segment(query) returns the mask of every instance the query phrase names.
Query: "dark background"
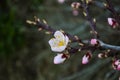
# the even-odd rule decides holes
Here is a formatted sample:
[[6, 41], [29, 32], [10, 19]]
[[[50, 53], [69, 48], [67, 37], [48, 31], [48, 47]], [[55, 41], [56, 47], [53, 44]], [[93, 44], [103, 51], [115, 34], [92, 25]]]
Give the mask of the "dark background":
[[[56, 1], [58, 0], [0, 0], [0, 80], [118, 80], [119, 75], [120, 77], [120, 72], [118, 71], [113, 70], [112, 66], [111, 65], [111, 58], [98, 59], [97, 56], [97, 52], [93, 53], [93, 57], [90, 62], [90, 63], [86, 65], [82, 65], [81, 63], [81, 59], [85, 52], [77, 53], [64, 63], [65, 64], [57, 65], [53, 64], [53, 59], [56, 54], [57, 53], [52, 52], [48, 43], [48, 40], [52, 37], [50, 36], [45, 34], [44, 31], [39, 32], [36, 27], [33, 26], [26, 23], [26, 19], [32, 20], [34, 16], [38, 16], [41, 20], [44, 19], [48, 22], [49, 25], [56, 29], [62, 29], [67, 32], [74, 35], [78, 35], [81, 39], [90, 39], [91, 37], [90, 33], [90, 28], [88, 23], [84, 17], [81, 11], [78, 12], [81, 13], [77, 16], [73, 16], [71, 6], [70, 7], [71, 3], [75, 0], [68, 0], [64, 2], [66, 3], [60, 4]], [[97, 29], [99, 33], [100, 37], [101, 40], [107, 43], [120, 46], [120, 30], [115, 29], [114, 31], [107, 23], [107, 18], [112, 16], [111, 13], [104, 8], [102, 3], [106, 1], [104, 0], [94, 0], [96, 4], [91, 5], [90, 10], [91, 16], [95, 17], [97, 21]], [[119, 7], [120, 1], [118, 0], [112, 0], [112, 3], [117, 11], [120, 12], [120, 5]]]

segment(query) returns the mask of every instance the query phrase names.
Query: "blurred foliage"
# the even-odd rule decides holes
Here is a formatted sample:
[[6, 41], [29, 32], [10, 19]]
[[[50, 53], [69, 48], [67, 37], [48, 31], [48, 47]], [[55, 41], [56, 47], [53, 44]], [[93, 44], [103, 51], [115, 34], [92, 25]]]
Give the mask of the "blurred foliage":
[[7, 1], [2, 1], [0, 4], [1, 8], [0, 6], [1, 9], [0, 10], [1, 15], [0, 13], [1, 16], [0, 21], [0, 37], [1, 35], [0, 44], [0, 54], [2, 57], [9, 56], [12, 52], [13, 54], [15, 50], [19, 48], [23, 45], [23, 40], [21, 31], [19, 29], [20, 25], [20, 21], [16, 22], [18, 21], [15, 21], [16, 17], [16, 13], [14, 9], [13, 8], [8, 6]]
[[[67, 61], [63, 64], [59, 65], [54, 65], [52, 61], [53, 61], [53, 57], [56, 55], [55, 53], [50, 51], [50, 48], [48, 44], [49, 36], [50, 35], [45, 35], [43, 31], [42, 32], [38, 32], [37, 30], [34, 26], [26, 24], [26, 20], [31, 18], [32, 20], [33, 16], [37, 16], [41, 19], [45, 19], [48, 23], [50, 25], [54, 28], [57, 29], [62, 29], [71, 34], [80, 36], [83, 39], [90, 39], [91, 35], [89, 33], [90, 30], [88, 22], [85, 19], [81, 13], [77, 16], [73, 16], [72, 14], [72, 10], [70, 6], [72, 1], [75, 1], [73, 0], [65, 0], [67, 1], [63, 4], [59, 4], [56, 0], [28, 0], [30, 1], [24, 0], [1, 0], [0, 3], [0, 38], [1, 36], [0, 43], [0, 65], [1, 63], [0, 70], [0, 80], [118, 80], [118, 77], [120, 72], [114, 70], [111, 66], [111, 58], [106, 59], [102, 59], [100, 60], [96, 58], [98, 56], [95, 54], [93, 54], [93, 58], [89, 64], [85, 65], [81, 65], [81, 59], [83, 55], [86, 52], [82, 52], [78, 54], [74, 55]], [[92, 5], [90, 11], [91, 15], [97, 19], [97, 29], [100, 35], [100, 39], [107, 43], [113, 44], [116, 45], [120, 45], [120, 31], [116, 30], [113, 30], [108, 26], [107, 21], [107, 17], [108, 17], [112, 16], [110, 12], [104, 9], [99, 8], [98, 6]], [[117, 10], [120, 8], [119, 4], [120, 2], [119, 0], [116, 0], [112, 1], [115, 6]], [[97, 1], [103, 2], [105, 0], [94, 0]], [[102, 7], [102, 4], [98, 4], [101, 5]]]

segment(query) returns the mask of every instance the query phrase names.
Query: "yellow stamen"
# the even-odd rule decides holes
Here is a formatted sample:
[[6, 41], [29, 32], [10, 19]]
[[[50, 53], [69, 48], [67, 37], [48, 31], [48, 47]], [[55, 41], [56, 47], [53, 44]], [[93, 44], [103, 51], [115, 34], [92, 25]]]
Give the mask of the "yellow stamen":
[[63, 46], [65, 44], [64, 41], [59, 41], [58, 46]]

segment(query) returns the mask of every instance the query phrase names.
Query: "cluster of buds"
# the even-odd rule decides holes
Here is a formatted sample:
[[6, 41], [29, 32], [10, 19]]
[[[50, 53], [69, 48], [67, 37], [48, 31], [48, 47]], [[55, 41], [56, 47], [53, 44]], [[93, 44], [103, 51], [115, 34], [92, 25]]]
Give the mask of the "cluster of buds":
[[[109, 50], [105, 50], [107, 51], [103, 51], [103, 52], [98, 54], [98, 58], [105, 58], [110, 56], [111, 51]], [[111, 57], [112, 57], [112, 56], [111, 55]]]
[[[115, 70], [119, 70], [120, 71], [120, 59], [117, 59], [116, 58], [113, 61], [112, 65]], [[98, 55], [99, 58], [106, 58], [110, 56], [112, 57], [113, 55], [111, 55], [111, 51], [109, 50], [103, 52], [103, 53], [100, 53]], [[115, 55], [115, 54], [114, 54]]]
[[[55, 38], [50, 39], [48, 43], [49, 43], [52, 51], [57, 52], [57, 54], [54, 58], [53, 62], [55, 63], [53, 64], [60, 64], [64, 62], [64, 61], [70, 57], [70, 54], [68, 53], [66, 49], [68, 45], [69, 41], [69, 39], [67, 35], [64, 35], [62, 31], [56, 31], [54, 34], [54, 36]], [[91, 58], [92, 56], [91, 51], [89, 51], [83, 56], [82, 60], [82, 64], [87, 64]], [[92, 39], [91, 43], [92, 41], [92, 45], [96, 45], [97, 44], [97, 40], [96, 39]]]

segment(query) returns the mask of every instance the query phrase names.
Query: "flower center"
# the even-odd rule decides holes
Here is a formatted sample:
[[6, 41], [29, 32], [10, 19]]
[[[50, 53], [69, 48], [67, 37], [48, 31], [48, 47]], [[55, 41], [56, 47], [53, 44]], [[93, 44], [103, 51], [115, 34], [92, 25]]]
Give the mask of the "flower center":
[[59, 41], [58, 46], [63, 46], [64, 45], [64, 41]]

